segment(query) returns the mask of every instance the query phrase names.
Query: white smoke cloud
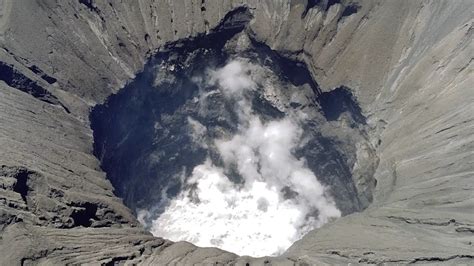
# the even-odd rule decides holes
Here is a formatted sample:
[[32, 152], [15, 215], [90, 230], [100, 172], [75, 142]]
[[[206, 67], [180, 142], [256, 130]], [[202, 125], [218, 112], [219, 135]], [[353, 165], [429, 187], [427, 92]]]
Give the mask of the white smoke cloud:
[[[215, 246], [242, 255], [260, 256], [280, 254], [307, 232], [322, 225], [331, 219], [341, 216], [332, 199], [326, 196], [326, 189], [307, 166], [304, 158], [296, 158], [292, 153], [301, 143], [303, 131], [294, 116], [263, 123], [258, 115], [254, 114], [250, 101], [245, 98], [244, 91], [257, 89], [252, 72], [255, 67], [242, 61], [231, 61], [221, 69], [210, 71], [209, 78], [210, 85], [217, 85], [225, 96], [235, 100], [239, 119], [239, 132], [228, 139], [217, 139], [209, 145], [216, 147], [224, 162], [224, 168], [235, 167], [244, 182], [240, 184], [233, 184], [225, 174], [226, 170], [215, 165], [209, 160], [195, 168], [186, 182], [188, 188], [181, 192], [152, 224], [152, 234], [176, 241], [186, 240], [200, 246]], [[199, 140], [206, 131], [205, 126], [190, 118], [189, 122]]]
[[230, 97], [241, 97], [243, 91], [255, 88], [256, 84], [251, 78], [251, 74], [253, 66], [250, 64], [243, 61], [233, 60], [220, 69], [215, 70], [211, 70], [209, 74], [209, 83], [213, 85], [217, 83], [222, 90], [225, 96]]

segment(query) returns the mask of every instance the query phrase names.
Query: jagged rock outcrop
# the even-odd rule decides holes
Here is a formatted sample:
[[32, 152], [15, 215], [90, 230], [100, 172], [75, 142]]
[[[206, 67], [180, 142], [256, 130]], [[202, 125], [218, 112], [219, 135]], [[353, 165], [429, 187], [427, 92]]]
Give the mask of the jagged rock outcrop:
[[[474, 151], [473, 28], [474, 3], [470, 0], [450, 1], [307, 1], [303, 0], [273, 1], [115, 1], [0, 0], [0, 262], [5, 265], [26, 264], [104, 263], [185, 264], [256, 264], [307, 265], [323, 263], [421, 263], [426, 262], [471, 263], [474, 258], [474, 207], [473, 196]], [[252, 36], [288, 58], [305, 62], [324, 92], [343, 85], [352, 88], [372, 129], [370, 137], [379, 161], [374, 177], [377, 181], [373, 202], [365, 211], [347, 216], [308, 234], [280, 257], [255, 259], [242, 257], [213, 248], [199, 248], [187, 243], [175, 243], [155, 237], [142, 229], [132, 214], [113, 193], [113, 188], [92, 153], [93, 138], [88, 119], [90, 108], [122, 87], [142, 69], [147, 58], [168, 42], [204, 33], [215, 27], [228, 12], [246, 5], [254, 16], [247, 29]], [[367, 150], [360, 148], [356, 154], [362, 158], [368, 157]]]

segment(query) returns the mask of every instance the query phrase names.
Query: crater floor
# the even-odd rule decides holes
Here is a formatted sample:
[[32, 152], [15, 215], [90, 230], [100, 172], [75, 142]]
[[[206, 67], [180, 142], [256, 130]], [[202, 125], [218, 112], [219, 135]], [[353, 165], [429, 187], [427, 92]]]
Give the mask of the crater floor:
[[[371, 179], [378, 161], [368, 140], [365, 118], [348, 88], [340, 88], [330, 93], [322, 93], [304, 64], [284, 58], [266, 46], [251, 39], [243, 30], [246, 24], [239, 21], [230, 29], [217, 28], [210, 34], [182, 42], [172, 43], [152, 58], [143, 71], [129, 85], [92, 111], [91, 124], [94, 134], [95, 153], [117, 193], [138, 216], [142, 223], [156, 235], [176, 241], [186, 240], [199, 246], [215, 246], [242, 255], [264, 256], [280, 254], [309, 231], [343, 215], [364, 209], [371, 201], [375, 180], [356, 186], [360, 178]], [[362, 160], [355, 153], [363, 146], [373, 155]], [[356, 164], [367, 170], [353, 174]]]

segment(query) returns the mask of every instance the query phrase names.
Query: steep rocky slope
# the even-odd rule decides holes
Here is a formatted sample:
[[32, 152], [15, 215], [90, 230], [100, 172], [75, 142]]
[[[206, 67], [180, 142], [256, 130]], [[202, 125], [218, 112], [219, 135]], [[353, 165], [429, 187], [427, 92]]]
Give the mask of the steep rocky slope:
[[[1, 264], [127, 263], [164, 264], [218, 263], [303, 265], [320, 263], [443, 262], [453, 263], [468, 262], [474, 258], [474, 204], [473, 200], [474, 150], [474, 83], [472, 63], [474, 48], [472, 43], [474, 3], [470, 1], [232, 1], [108, 1], [0, 0], [0, 244]], [[90, 108], [120, 89], [142, 69], [147, 59], [166, 43], [206, 32], [218, 25], [228, 12], [240, 6], [247, 6], [254, 16], [247, 30], [253, 37], [286, 57], [306, 63], [324, 92], [343, 85], [352, 89], [372, 129], [370, 137], [379, 161], [374, 177], [377, 181], [373, 202], [365, 211], [347, 216], [308, 234], [280, 257], [256, 259], [241, 257], [213, 248], [199, 248], [187, 243], [175, 243], [152, 236], [141, 228], [133, 215], [113, 193], [113, 188], [92, 153], [93, 138], [88, 119]], [[359, 149], [356, 156], [369, 156], [367, 149]]]

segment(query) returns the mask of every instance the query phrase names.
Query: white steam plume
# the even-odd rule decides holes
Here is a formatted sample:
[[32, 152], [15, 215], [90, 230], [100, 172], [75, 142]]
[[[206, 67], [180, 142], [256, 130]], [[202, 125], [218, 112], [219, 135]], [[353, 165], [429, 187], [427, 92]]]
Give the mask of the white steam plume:
[[[154, 235], [177, 241], [185, 240], [200, 246], [215, 246], [242, 255], [260, 256], [280, 254], [307, 232], [322, 225], [332, 218], [340, 217], [340, 213], [332, 199], [326, 196], [326, 189], [307, 166], [304, 158], [297, 159], [292, 153], [301, 142], [303, 131], [296, 120], [289, 117], [264, 123], [253, 111], [251, 103], [244, 96], [245, 90], [256, 90], [256, 84], [252, 79], [252, 73], [256, 66], [235, 59], [222, 68], [209, 73], [209, 83], [218, 86], [224, 96], [234, 100], [239, 117], [239, 131], [229, 139], [217, 139], [209, 145], [216, 147], [224, 162], [224, 168], [234, 167], [243, 180], [243, 184], [234, 184], [225, 174], [226, 170], [215, 165], [209, 160], [195, 168], [186, 182], [189, 186], [180, 193], [157, 219], [153, 221], [151, 230]], [[207, 128], [195, 120], [189, 118], [189, 123], [194, 128], [194, 140], [201, 140]]]

